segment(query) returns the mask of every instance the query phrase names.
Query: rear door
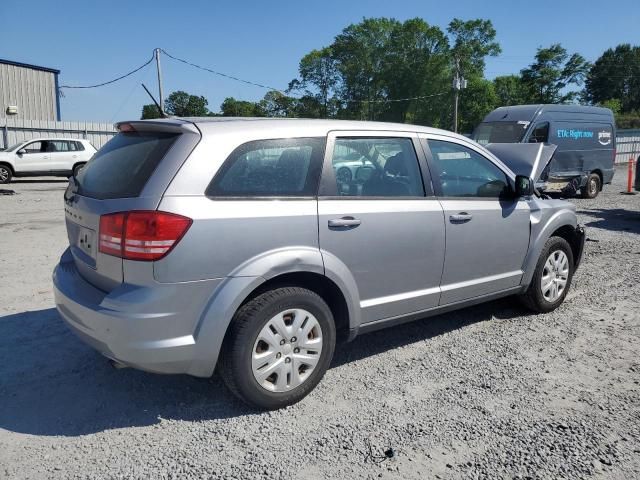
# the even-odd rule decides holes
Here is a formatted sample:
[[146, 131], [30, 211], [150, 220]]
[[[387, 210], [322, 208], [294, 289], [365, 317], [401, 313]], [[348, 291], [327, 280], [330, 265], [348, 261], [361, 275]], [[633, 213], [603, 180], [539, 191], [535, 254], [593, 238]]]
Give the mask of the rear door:
[[141, 123], [126, 126], [126, 131], [122, 131], [101, 148], [87, 165], [80, 172], [76, 180], [71, 179], [65, 195], [66, 223], [70, 248], [79, 272], [87, 281], [106, 291], [110, 291], [123, 281], [124, 264], [121, 258], [99, 252], [100, 231], [100, 216], [110, 213], [137, 210], [155, 210], [166, 187], [199, 139], [199, 133], [185, 126], [167, 124]]
[[505, 290], [519, 285], [523, 274], [522, 265], [528, 249], [530, 233], [529, 206], [525, 200], [513, 198], [509, 191], [509, 180], [505, 171], [472, 145], [456, 138], [434, 135], [425, 136], [423, 143], [428, 152], [430, 169], [433, 175], [434, 188], [444, 211], [446, 234], [446, 253], [441, 284], [441, 305], [446, 305]]
[[442, 208], [432, 193], [426, 162], [417, 142], [417, 136], [410, 132], [333, 132], [329, 134], [318, 206], [320, 248], [326, 263], [333, 259], [345, 265], [354, 279], [359, 292], [363, 323], [429, 309], [438, 305], [440, 293], [439, 286], [444, 257], [444, 228]]
[[58, 172], [64, 172], [71, 171], [73, 164], [78, 152], [76, 151], [75, 142], [64, 140], [48, 140], [50, 159], [50, 170]]

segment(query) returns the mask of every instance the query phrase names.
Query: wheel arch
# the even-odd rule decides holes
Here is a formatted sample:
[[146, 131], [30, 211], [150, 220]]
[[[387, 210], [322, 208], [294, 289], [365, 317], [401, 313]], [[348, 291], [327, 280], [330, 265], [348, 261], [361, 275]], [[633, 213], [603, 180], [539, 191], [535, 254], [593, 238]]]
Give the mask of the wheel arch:
[[[196, 341], [196, 359], [187, 373], [203, 377], [210, 376], [214, 371], [222, 344], [236, 311], [243, 305], [264, 291], [282, 286], [299, 286], [315, 292], [326, 301], [333, 314], [338, 338], [353, 338], [359, 324], [359, 296], [348, 288], [349, 279], [340, 278], [340, 272], [330, 268], [324, 269], [323, 257], [318, 249], [305, 247], [276, 250], [259, 255], [241, 265], [218, 285], [198, 319], [194, 334]], [[329, 260], [329, 264], [336, 267], [335, 262]]]
[[[573, 237], [577, 224], [577, 218], [574, 211], [567, 209], [563, 209], [554, 213], [551, 217], [546, 220], [541, 220], [543, 225], [533, 226], [529, 252], [528, 253], [523, 264], [523, 276], [521, 284], [524, 288], [528, 287], [534, 274], [538, 259], [548, 239], [557, 233], [559, 237], [570, 233]], [[571, 241], [572, 249], [575, 259], [575, 242]]]
[[0, 161], [0, 165], [2, 165], [6, 166], [10, 169], [12, 176], [15, 176], [15, 170], [12, 164], [6, 161]]

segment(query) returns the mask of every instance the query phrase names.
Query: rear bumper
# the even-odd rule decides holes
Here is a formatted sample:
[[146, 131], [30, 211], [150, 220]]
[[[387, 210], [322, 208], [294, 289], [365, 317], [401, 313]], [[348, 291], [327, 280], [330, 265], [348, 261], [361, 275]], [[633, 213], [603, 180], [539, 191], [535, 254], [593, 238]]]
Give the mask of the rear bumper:
[[[210, 358], [197, 358], [195, 332], [203, 309], [220, 280], [172, 284], [155, 284], [151, 286], [141, 286], [125, 284], [108, 293], [98, 289], [89, 283], [78, 273], [71, 252], [66, 250], [52, 274], [56, 307], [64, 321], [79, 338], [105, 356], [127, 366], [158, 373], [184, 373], [200, 376], [211, 371]], [[218, 352], [212, 352], [214, 359]]]

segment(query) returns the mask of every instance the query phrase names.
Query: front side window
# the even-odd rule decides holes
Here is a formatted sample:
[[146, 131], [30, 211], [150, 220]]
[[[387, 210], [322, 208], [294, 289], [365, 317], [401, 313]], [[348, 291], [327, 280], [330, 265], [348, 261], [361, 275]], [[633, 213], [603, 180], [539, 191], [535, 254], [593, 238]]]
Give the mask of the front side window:
[[374, 137], [370, 138], [336, 138], [332, 161], [333, 170], [336, 182], [337, 194], [341, 196], [370, 197], [412, 197], [425, 195], [420, 171], [412, 140], [408, 138], [393, 138]]
[[547, 122], [536, 125], [529, 136], [528, 143], [548, 143], [549, 127], [549, 123]]
[[20, 149], [20, 150], [24, 150], [27, 154], [39, 153], [47, 151], [45, 149], [46, 142], [36, 141], [37, 142], [32, 142], [27, 144]]
[[276, 139], [252, 141], [238, 147], [227, 159], [207, 189], [206, 194], [212, 196], [247, 197], [316, 196], [324, 149], [324, 138], [295, 138], [293, 139]]
[[462, 145], [446, 141], [428, 140], [428, 145], [432, 155], [435, 172], [434, 173], [435, 181], [439, 183], [442, 197], [479, 197], [498, 198], [509, 191], [506, 174], [489, 160], [473, 150]]

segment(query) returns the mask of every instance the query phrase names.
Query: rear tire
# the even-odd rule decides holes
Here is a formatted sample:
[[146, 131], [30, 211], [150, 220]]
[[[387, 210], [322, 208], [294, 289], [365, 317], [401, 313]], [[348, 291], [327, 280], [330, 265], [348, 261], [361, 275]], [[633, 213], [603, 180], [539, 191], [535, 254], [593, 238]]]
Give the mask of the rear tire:
[[527, 290], [520, 298], [523, 304], [531, 310], [540, 313], [550, 312], [562, 304], [569, 290], [574, 272], [574, 262], [572, 250], [568, 242], [563, 238], [554, 236], [547, 241], [539, 257], [533, 277]]
[[5, 184], [10, 183], [13, 173], [11, 169], [8, 165], [4, 164], [0, 164], [0, 184]]
[[588, 176], [587, 181], [585, 186], [581, 188], [581, 198], [593, 199], [597, 197], [602, 187], [602, 183], [599, 174], [593, 173]]
[[333, 357], [336, 336], [334, 320], [330, 308], [320, 296], [309, 290], [297, 287], [284, 287], [265, 292], [244, 305], [236, 312], [225, 338], [220, 354], [218, 367], [223, 380], [229, 389], [239, 398], [248, 404], [264, 409], [272, 410], [288, 406], [298, 402], [314, 389], [326, 372]]

